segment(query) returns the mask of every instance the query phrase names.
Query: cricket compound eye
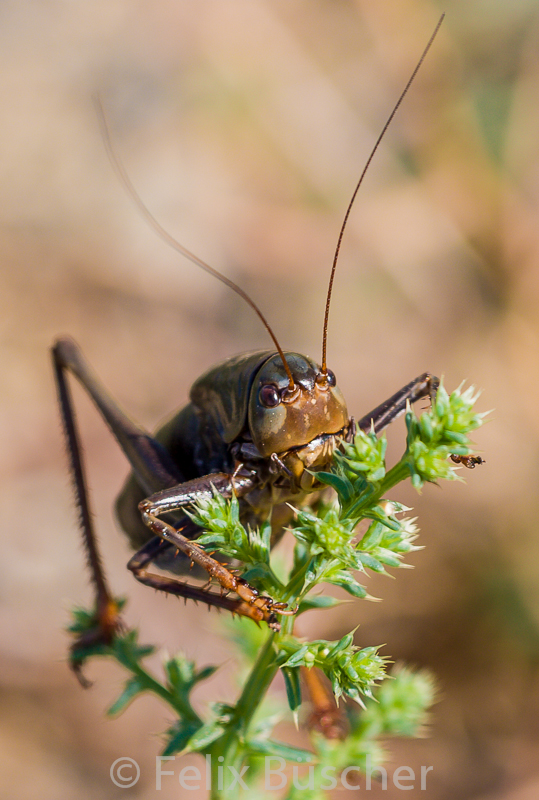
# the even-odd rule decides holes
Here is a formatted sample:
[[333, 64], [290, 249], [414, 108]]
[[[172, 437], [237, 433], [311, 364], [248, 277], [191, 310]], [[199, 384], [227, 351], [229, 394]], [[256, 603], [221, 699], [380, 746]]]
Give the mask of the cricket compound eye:
[[265, 407], [270, 408], [276, 407], [281, 401], [279, 393], [276, 387], [272, 384], [266, 384], [261, 387], [259, 394], [260, 401]]
[[332, 387], [336, 386], [336, 377], [332, 370], [327, 369], [324, 371], [319, 373], [316, 378], [316, 382], [323, 388]]
[[334, 387], [336, 384], [336, 377], [332, 370], [328, 369], [327, 369], [326, 373], [326, 377], [327, 383], [330, 387]]

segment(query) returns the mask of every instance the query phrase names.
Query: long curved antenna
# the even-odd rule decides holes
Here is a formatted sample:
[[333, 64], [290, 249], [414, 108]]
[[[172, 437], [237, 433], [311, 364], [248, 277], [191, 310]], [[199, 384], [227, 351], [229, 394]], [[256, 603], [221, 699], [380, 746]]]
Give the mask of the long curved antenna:
[[336, 268], [338, 258], [344, 233], [356, 196], [374, 156], [388, 128], [408, 91], [420, 68], [437, 34], [445, 16], [443, 12], [413, 72], [392, 111], [381, 132], [367, 160], [348, 206], [340, 231], [336, 248], [329, 282], [323, 328], [322, 363], [322, 373], [327, 373], [327, 335], [330, 304]]
[[259, 308], [246, 292], [233, 281], [198, 257], [182, 245], [161, 226], [144, 203], [133, 185], [122, 163], [113, 146], [110, 133], [102, 103], [99, 97], [94, 97], [94, 102], [107, 154], [116, 173], [124, 187], [142, 215], [150, 226], [164, 242], [202, 269], [215, 277], [235, 292], [255, 311], [270, 335], [282, 361], [289, 381], [289, 391], [293, 391], [295, 387], [294, 379], [281, 347], [267, 320]]

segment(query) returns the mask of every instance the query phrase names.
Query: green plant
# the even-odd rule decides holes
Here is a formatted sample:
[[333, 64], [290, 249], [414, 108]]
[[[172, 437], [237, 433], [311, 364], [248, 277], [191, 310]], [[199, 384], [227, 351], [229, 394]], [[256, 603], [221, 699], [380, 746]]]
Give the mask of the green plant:
[[[165, 733], [164, 757], [193, 751], [205, 756], [211, 775], [211, 798], [237, 795], [241, 786], [246, 796], [259, 797], [264, 757], [311, 766], [303, 784], [295, 779], [286, 788], [286, 798], [322, 798], [338, 776], [355, 768], [363, 772], [380, 767], [385, 757], [378, 738], [389, 735], [416, 736], [434, 699], [434, 684], [429, 674], [402, 668], [387, 675], [387, 660], [372, 646], [361, 648], [354, 644], [354, 630], [337, 641], [306, 641], [293, 634], [294, 619], [310, 609], [331, 607], [340, 601], [319, 593], [320, 584], [339, 586], [355, 598], [367, 598], [367, 592], [357, 576], [401, 566], [404, 556], [417, 548], [415, 519], [405, 516], [409, 509], [384, 497], [395, 485], [408, 477], [419, 491], [425, 482], [460, 479], [449, 456], [471, 454], [469, 434], [481, 424], [485, 414], [474, 413], [474, 387], [448, 395], [442, 385], [431, 408], [418, 418], [410, 408], [406, 413], [407, 443], [402, 459], [387, 472], [385, 464], [386, 438], [359, 431], [335, 456], [331, 472], [317, 473], [319, 480], [333, 490], [333, 498], [320, 504], [317, 511], [298, 509], [291, 530], [296, 539], [293, 563], [287, 575], [276, 569], [270, 546], [269, 522], [258, 531], [247, 530], [240, 522], [237, 500], [227, 501], [217, 495], [191, 509], [190, 516], [205, 531], [198, 543], [241, 562], [242, 575], [258, 590], [298, 609], [295, 617], [283, 616], [280, 632], [270, 631], [242, 618], [229, 626], [251, 667], [236, 704], [220, 703], [209, 709], [203, 719], [195, 710], [190, 699], [193, 687], [213, 674], [215, 667], [199, 669], [182, 654], [165, 661], [165, 682], [156, 679], [141, 664], [155, 648], [138, 645], [136, 630], [117, 635], [109, 646], [97, 645], [72, 654], [80, 664], [92, 656], [112, 656], [131, 673], [120, 696], [108, 713], [119, 714], [140, 692], [154, 692], [171, 707], [178, 718]], [[317, 668], [328, 677], [336, 701], [356, 701], [345, 705], [347, 731], [341, 730], [337, 739], [322, 735], [320, 719], [310, 720], [312, 750], [295, 747], [271, 738], [276, 716], [263, 701], [278, 670], [283, 673], [289, 707], [297, 723], [302, 701], [300, 671]], [[77, 609], [71, 631], [79, 636], [93, 625], [94, 613]], [[364, 533], [356, 532], [362, 520], [370, 521]]]

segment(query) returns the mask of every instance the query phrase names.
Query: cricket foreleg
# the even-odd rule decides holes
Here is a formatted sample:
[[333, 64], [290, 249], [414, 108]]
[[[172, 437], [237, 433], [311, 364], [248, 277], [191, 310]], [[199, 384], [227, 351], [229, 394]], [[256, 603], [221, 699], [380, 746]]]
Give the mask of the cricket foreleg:
[[[224, 473], [217, 473], [186, 482], [174, 488], [159, 492], [140, 503], [139, 508], [144, 522], [153, 533], [185, 554], [189, 559], [203, 568], [212, 579], [216, 580], [224, 591], [236, 592], [241, 601], [234, 601], [205, 592], [205, 597], [200, 596], [201, 589], [196, 589], [196, 598], [223, 607], [229, 607], [221, 601], [238, 602], [231, 610], [259, 622], [264, 620], [274, 629], [280, 628], [274, 614], [292, 614], [296, 611], [288, 609], [285, 603], [275, 603], [271, 598], [261, 595], [243, 579], [238, 577], [204, 550], [202, 546], [183, 535], [182, 530], [178, 530], [158, 517], [162, 514], [181, 509], [192, 504], [198, 499], [211, 498], [215, 490], [228, 499], [234, 494], [241, 495], [251, 490], [254, 484], [254, 478], [250, 475], [228, 475]], [[189, 596], [183, 588], [187, 585], [165, 579], [168, 586], [176, 585], [173, 593]], [[158, 588], [169, 592], [162, 581]], [[196, 588], [189, 586], [189, 593]], [[149, 578], [145, 574], [143, 583]], [[151, 576], [152, 581], [157, 576]]]
[[439, 379], [428, 373], [424, 373], [406, 385], [387, 400], [357, 422], [355, 426], [368, 433], [373, 426], [375, 432], [379, 433], [404, 412], [408, 402], [413, 405], [417, 400], [427, 397], [434, 401], [439, 384]]
[[[348, 435], [349, 440], [353, 438], [355, 427], [367, 432], [374, 428], [375, 433], [379, 433], [405, 411], [408, 403], [412, 404], [425, 397], [429, 397], [432, 403], [435, 399], [437, 390], [439, 386], [439, 379], [425, 372], [405, 386], [386, 401], [355, 423], [354, 422], [349, 426]], [[476, 465], [484, 463], [483, 458], [476, 456], [470, 456], [450, 455], [451, 459], [456, 463], [461, 464], [469, 469], [473, 469]]]
[[176, 579], [147, 572], [147, 568], [165, 549], [173, 547], [157, 535], [152, 539], [131, 558], [127, 566], [137, 580], [143, 584], [159, 591], [200, 602], [254, 619], [258, 621], [265, 621], [274, 629], [279, 627], [276, 619], [257, 611], [253, 606], [240, 599], [210, 592], [207, 588], [193, 585]]

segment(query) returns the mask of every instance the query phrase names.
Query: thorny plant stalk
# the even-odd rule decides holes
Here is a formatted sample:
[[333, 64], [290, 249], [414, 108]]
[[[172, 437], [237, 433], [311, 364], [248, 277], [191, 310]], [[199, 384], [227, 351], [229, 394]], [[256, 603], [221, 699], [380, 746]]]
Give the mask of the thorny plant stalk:
[[[193, 752], [211, 756], [211, 798], [262, 796], [256, 780], [265, 755], [299, 764], [310, 764], [314, 772], [304, 788], [287, 786], [286, 799], [319, 800], [325, 796], [322, 770], [332, 768], [337, 776], [347, 767], [381, 766], [385, 756], [377, 740], [392, 735], [418, 736], [435, 695], [431, 675], [402, 668], [387, 675], [387, 659], [378, 654], [378, 647], [354, 645], [354, 630], [337, 641], [306, 641], [293, 634], [294, 617], [284, 616], [280, 632], [271, 632], [243, 618], [232, 625], [232, 634], [252, 666], [236, 704], [217, 703], [200, 715], [191, 704], [191, 692], [196, 684], [210, 677], [217, 667], [196, 668], [182, 653], [164, 662], [165, 681], [157, 680], [141, 663], [155, 648], [138, 644], [136, 630], [118, 634], [110, 645], [89, 647], [72, 655], [81, 663], [92, 656], [113, 656], [130, 674], [123, 691], [108, 713], [117, 715], [141, 692], [154, 692], [171, 707], [178, 718], [164, 734], [164, 756]], [[340, 587], [356, 598], [369, 598], [358, 576], [401, 566], [404, 556], [417, 548], [415, 519], [405, 515], [410, 510], [397, 502], [384, 500], [388, 491], [408, 476], [419, 491], [425, 482], [461, 479], [450, 456], [465, 456], [473, 453], [469, 434], [481, 424], [485, 415], [474, 413], [474, 388], [458, 389], [449, 395], [441, 385], [432, 408], [418, 418], [410, 408], [406, 413], [407, 445], [401, 460], [387, 472], [385, 464], [386, 438], [360, 432], [336, 454], [331, 471], [317, 474], [320, 481], [332, 489], [333, 498], [320, 503], [317, 509], [298, 509], [291, 531], [296, 540], [293, 563], [286, 578], [272, 565], [269, 522], [253, 532], [240, 524], [237, 500], [227, 501], [218, 495], [191, 508], [190, 516], [205, 531], [197, 542], [239, 562], [242, 576], [262, 593], [299, 608], [296, 617], [313, 608], [329, 608], [341, 602], [319, 592], [321, 583]], [[349, 733], [339, 740], [324, 737], [311, 725], [312, 750], [302, 749], [271, 738], [277, 718], [262, 703], [278, 670], [283, 673], [288, 703], [295, 720], [304, 716], [300, 669], [315, 667], [327, 675], [336, 703], [345, 699]], [[78, 636], [94, 624], [95, 612], [77, 609], [71, 631]], [[248, 767], [249, 788], [241, 791], [232, 777]], [[365, 519], [370, 522], [364, 535], [356, 534], [358, 524]]]

